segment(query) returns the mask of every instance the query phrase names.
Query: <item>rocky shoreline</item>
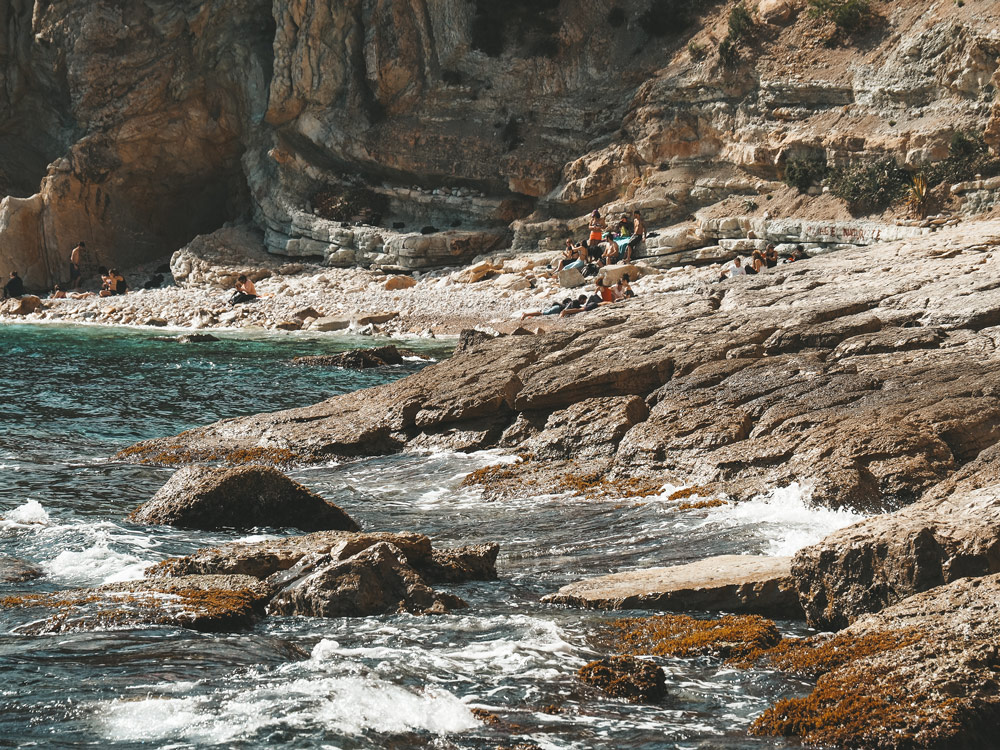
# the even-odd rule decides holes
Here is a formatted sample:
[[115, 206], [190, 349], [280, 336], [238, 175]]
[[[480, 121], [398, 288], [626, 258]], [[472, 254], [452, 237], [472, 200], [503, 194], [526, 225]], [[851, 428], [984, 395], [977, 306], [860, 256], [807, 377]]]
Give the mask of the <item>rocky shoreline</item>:
[[[489, 339], [396, 383], [341, 396], [311, 407], [224, 422], [137, 445], [121, 453], [119, 459], [170, 466], [250, 452], [265, 463], [271, 453], [295, 464], [432, 447], [460, 450], [499, 448], [521, 455], [521, 461], [478, 472], [470, 481], [499, 496], [551, 486], [557, 476], [566, 490], [643, 492], [636, 483], [693, 487], [690, 495], [733, 502], [796, 481], [810, 488], [814, 502], [832, 507], [853, 507], [876, 515], [798, 553], [791, 564], [791, 578], [809, 624], [853, 634], [867, 622], [890, 623], [895, 608], [911, 606], [908, 597], [939, 597], [923, 630], [944, 633], [968, 612], [963, 600], [988, 590], [961, 580], [1000, 572], [996, 547], [996, 450], [1000, 443], [1000, 366], [995, 353], [1000, 334], [1000, 294], [995, 279], [1000, 223], [986, 222], [936, 235], [841, 252], [723, 283], [703, 283], [677, 294], [643, 297], [567, 322], [558, 330]], [[992, 635], [971, 628], [958, 649], [942, 645], [918, 656], [903, 645], [876, 658], [859, 655], [844, 666], [856, 683], [893, 669], [893, 691], [908, 691], [915, 680], [928, 687], [913, 696], [920, 723], [942, 727], [926, 733], [897, 714], [875, 714], [863, 737], [855, 724], [830, 731], [837, 716], [857, 713], [853, 695], [822, 692], [823, 733], [816, 722], [761, 720], [759, 730], [854, 747], [936, 747], [966, 736], [967, 720], [991, 710], [990, 685], [963, 679], [964, 703], [935, 708], [932, 698], [942, 690], [931, 673], [902, 666], [912, 660], [962, 672], [968, 650], [988, 648]], [[900, 724], [907, 740], [888, 744], [870, 738]], [[953, 586], [964, 586], [962, 597], [948, 598]]]

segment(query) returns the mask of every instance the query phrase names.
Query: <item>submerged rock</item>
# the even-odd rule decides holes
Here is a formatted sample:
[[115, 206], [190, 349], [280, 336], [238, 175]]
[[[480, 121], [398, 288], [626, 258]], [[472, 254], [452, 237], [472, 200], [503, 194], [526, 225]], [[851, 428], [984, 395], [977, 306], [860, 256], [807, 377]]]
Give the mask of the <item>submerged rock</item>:
[[663, 669], [648, 661], [628, 656], [611, 656], [587, 664], [578, 671], [579, 678], [584, 682], [595, 686], [612, 697], [621, 698], [637, 703], [655, 703], [662, 699], [666, 693], [666, 681]]
[[333, 529], [352, 531], [359, 527], [346, 513], [275, 469], [261, 466], [247, 466], [234, 468], [188, 467], [177, 471], [151, 500], [130, 513], [127, 520], [141, 524], [159, 524], [207, 530], [226, 528], [248, 529], [262, 526], [298, 528], [305, 531]]
[[212, 632], [237, 630], [249, 627], [264, 611], [268, 590], [258, 579], [245, 576], [186, 576], [178, 578], [157, 578], [110, 584], [92, 588], [33, 595], [16, 596], [0, 599], [0, 608], [39, 609], [51, 612], [49, 616], [18, 628], [18, 632], [34, 634], [79, 631], [129, 629], [154, 626], [172, 626]]
[[791, 574], [791, 557], [728, 555], [710, 558], [685, 565], [630, 571], [584, 580], [564, 586], [555, 594], [545, 597], [543, 601], [599, 609], [643, 609], [685, 611], [697, 610], [763, 614], [772, 617], [792, 618], [803, 616]]
[[17, 583], [35, 579], [42, 577], [45, 573], [42, 569], [27, 561], [19, 558], [6, 556], [0, 556], [0, 583]]
[[340, 367], [348, 369], [363, 369], [404, 364], [403, 354], [393, 345], [367, 349], [356, 349], [334, 355], [305, 356], [297, 357], [292, 360], [292, 365], [300, 365], [334, 367]]

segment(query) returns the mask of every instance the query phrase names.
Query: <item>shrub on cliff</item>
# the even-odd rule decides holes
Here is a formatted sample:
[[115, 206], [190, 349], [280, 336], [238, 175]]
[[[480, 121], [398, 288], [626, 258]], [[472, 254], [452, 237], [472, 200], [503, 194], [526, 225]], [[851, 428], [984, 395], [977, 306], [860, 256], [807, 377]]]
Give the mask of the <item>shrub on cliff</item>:
[[974, 179], [977, 174], [986, 177], [1000, 175], [1000, 160], [992, 155], [982, 135], [974, 132], [959, 131], [953, 134], [949, 147], [949, 157], [930, 166], [924, 171], [929, 185], [935, 185], [945, 182], [952, 184]]
[[897, 165], [892, 157], [883, 157], [878, 159], [863, 161], [833, 170], [830, 176], [829, 182], [832, 194], [844, 200], [854, 214], [868, 214], [882, 212], [895, 201], [902, 197], [910, 181], [908, 172]]
[[795, 188], [800, 192], [804, 192], [811, 187], [821, 184], [828, 174], [829, 169], [825, 158], [813, 157], [791, 158], [786, 161], [783, 179], [786, 185]]
[[862, 29], [872, 17], [870, 0], [809, 0], [810, 16], [827, 20], [835, 24], [838, 30], [846, 34], [852, 34]]
[[389, 207], [387, 198], [366, 188], [346, 188], [330, 186], [322, 189], [313, 195], [312, 202], [316, 215], [324, 219], [334, 221], [360, 221], [373, 225], [379, 224]]

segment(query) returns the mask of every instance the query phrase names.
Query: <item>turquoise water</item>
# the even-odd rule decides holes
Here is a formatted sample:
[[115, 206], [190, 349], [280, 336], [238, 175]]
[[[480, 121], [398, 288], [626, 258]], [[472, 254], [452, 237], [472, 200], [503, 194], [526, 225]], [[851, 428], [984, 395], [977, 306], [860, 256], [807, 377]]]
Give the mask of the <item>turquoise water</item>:
[[[270, 618], [246, 633], [212, 635], [174, 629], [26, 636], [15, 631], [32, 616], [28, 611], [0, 610], [0, 747], [198, 748], [489, 748], [526, 741], [544, 748], [745, 748], [786, 746], [745, 736], [746, 725], [772, 701], [802, 686], [766, 673], [733, 671], [707, 659], [664, 661], [671, 696], [662, 706], [636, 707], [598, 696], [575, 680], [576, 669], [603, 652], [599, 628], [611, 616], [543, 605], [540, 597], [579, 577], [734, 552], [783, 553], [852, 520], [809, 508], [794, 487], [742, 507], [680, 514], [661, 498], [632, 503], [531, 496], [493, 503], [460, 486], [466, 472], [499, 460], [491, 454], [424, 453], [371, 459], [294, 471], [295, 478], [347, 510], [365, 529], [427, 532], [440, 546], [500, 541], [500, 581], [454, 588], [472, 606], [456, 616], [348, 619]], [[167, 557], [243, 536], [128, 525], [123, 516], [154, 493], [171, 474], [168, 470], [111, 463], [108, 457], [129, 444], [223, 418], [303, 405], [399, 377], [423, 365], [359, 372], [289, 366], [292, 356], [326, 353], [376, 343], [371, 339], [289, 336], [237, 337], [201, 344], [154, 341], [153, 333], [85, 327], [0, 326], [5, 407], [0, 415], [0, 555], [21, 558], [41, 567], [45, 576], [26, 584], [0, 584], [0, 594], [56, 590], [139, 577], [144, 567]], [[470, 706], [495, 711], [508, 723], [490, 728], [472, 718]], [[448, 356], [448, 344], [403, 342], [434, 357]], [[563, 708], [556, 716], [540, 710], [552, 704]]]

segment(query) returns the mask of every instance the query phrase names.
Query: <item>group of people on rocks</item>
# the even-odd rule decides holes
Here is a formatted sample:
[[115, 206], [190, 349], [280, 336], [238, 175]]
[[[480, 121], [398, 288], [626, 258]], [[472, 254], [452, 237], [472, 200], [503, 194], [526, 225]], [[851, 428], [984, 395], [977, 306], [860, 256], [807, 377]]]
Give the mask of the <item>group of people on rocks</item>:
[[767, 244], [764, 250], [754, 250], [748, 262], [744, 263], [741, 256], [737, 256], [729, 263], [723, 266], [720, 276], [719, 281], [743, 275], [756, 275], [767, 269], [776, 267], [780, 263], [788, 263], [809, 258], [802, 245], [796, 245], [790, 253], [780, 257], [773, 244]]
[[566, 239], [566, 246], [554, 269], [556, 273], [566, 269], [578, 269], [586, 276], [594, 276], [602, 266], [620, 263], [630, 263], [640, 244], [646, 237], [646, 229], [640, 212], [636, 210], [630, 215], [624, 212], [618, 221], [610, 226], [597, 209], [590, 216], [588, 228], [588, 238], [575, 245], [571, 239]]
[[596, 279], [593, 291], [589, 294], [583, 293], [574, 298], [569, 297], [553, 303], [541, 310], [522, 313], [521, 320], [533, 317], [556, 315], [563, 317], [593, 310], [599, 307], [610, 305], [635, 296], [635, 292], [631, 288], [629, 275], [624, 273], [615, 285], [606, 285], [602, 278]]

